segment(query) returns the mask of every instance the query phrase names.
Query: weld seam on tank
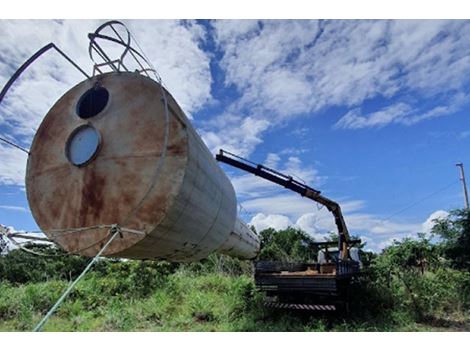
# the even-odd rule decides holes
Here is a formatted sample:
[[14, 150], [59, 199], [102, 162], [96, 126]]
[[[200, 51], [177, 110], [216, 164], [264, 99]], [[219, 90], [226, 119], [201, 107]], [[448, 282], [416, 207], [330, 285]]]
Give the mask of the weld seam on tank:
[[219, 197], [218, 208], [216, 215], [213, 220], [209, 228], [203, 236], [202, 236], [197, 244], [198, 248], [207, 236], [212, 230], [215, 224], [220, 220], [219, 217], [220, 211], [222, 207], [221, 207], [224, 196], [220, 190], [219, 189], [220, 199]]

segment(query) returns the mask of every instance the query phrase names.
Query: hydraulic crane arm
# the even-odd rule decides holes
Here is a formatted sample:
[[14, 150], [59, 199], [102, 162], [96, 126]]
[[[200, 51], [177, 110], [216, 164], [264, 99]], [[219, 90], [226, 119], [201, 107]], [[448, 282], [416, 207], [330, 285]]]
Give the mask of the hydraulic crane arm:
[[237, 168], [253, 174], [289, 189], [324, 206], [333, 214], [338, 231], [339, 238], [338, 247], [341, 253], [341, 259], [347, 259], [348, 253], [348, 249], [349, 233], [339, 204], [323, 196], [320, 191], [314, 189], [296, 180], [291, 176], [285, 175], [277, 171], [259, 164], [257, 164], [221, 149], [216, 156], [216, 160], [223, 162]]

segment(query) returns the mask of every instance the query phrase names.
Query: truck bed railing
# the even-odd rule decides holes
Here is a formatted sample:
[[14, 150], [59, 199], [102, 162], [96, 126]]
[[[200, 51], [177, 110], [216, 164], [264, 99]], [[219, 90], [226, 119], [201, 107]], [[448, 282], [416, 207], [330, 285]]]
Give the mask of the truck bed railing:
[[337, 276], [350, 276], [359, 273], [360, 269], [360, 265], [358, 262], [351, 260], [338, 260], [336, 263], [336, 272]]

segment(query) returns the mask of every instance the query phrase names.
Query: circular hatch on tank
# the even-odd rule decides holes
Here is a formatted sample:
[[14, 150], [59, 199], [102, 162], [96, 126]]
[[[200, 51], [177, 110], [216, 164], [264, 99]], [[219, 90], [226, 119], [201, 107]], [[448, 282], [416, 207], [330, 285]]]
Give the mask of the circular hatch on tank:
[[101, 139], [99, 132], [91, 125], [81, 125], [74, 130], [70, 135], [66, 143], [65, 151], [67, 159], [74, 165], [78, 167], [86, 165], [93, 160], [96, 156], [100, 147]]

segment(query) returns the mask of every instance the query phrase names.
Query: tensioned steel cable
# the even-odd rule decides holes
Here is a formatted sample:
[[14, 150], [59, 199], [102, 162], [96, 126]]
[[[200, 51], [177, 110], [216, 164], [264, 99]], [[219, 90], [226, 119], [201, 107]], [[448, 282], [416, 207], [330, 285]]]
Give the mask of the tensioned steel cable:
[[36, 326], [33, 331], [34, 332], [41, 331], [44, 325], [65, 299], [75, 286], [81, 279], [90, 269], [97, 260], [115, 238], [121, 233], [118, 226], [109, 229], [108, 236], [112, 234], [110, 238], [106, 243], [96, 255], [90, 262], [82, 272], [68, 287], [57, 301], [51, 308], [43, 318]]
[[2, 137], [0, 137], [0, 141], [1, 141], [14, 147], [28, 154], [29, 156], [30, 152], [30, 151], [25, 148], [22, 147], [17, 144], [6, 139]]

